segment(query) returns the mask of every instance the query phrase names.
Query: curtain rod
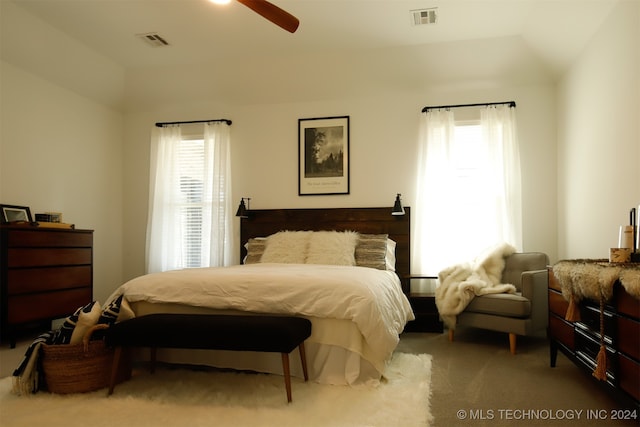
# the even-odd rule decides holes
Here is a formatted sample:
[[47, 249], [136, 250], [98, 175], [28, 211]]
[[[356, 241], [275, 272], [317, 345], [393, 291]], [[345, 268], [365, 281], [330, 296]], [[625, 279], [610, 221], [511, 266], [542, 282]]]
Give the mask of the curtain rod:
[[515, 101], [507, 101], [505, 102], [482, 103], [472, 104], [446, 105], [440, 106], [431, 106], [425, 107], [421, 110], [424, 113], [430, 110], [439, 109], [447, 109], [452, 108], [469, 107], [484, 106], [499, 105], [503, 105], [507, 104], [511, 107], [516, 107]]
[[232, 121], [228, 119], [212, 119], [210, 120], [201, 120], [189, 121], [167, 122], [159, 122], [155, 123], [156, 128], [157, 127], [162, 127], [167, 125], [184, 124], [206, 123], [213, 122], [224, 122], [228, 125], [232, 125]]

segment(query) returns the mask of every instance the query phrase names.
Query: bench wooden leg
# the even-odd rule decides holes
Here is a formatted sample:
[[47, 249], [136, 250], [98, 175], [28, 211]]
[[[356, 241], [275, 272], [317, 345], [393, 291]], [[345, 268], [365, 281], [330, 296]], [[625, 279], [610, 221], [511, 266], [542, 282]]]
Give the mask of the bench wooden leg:
[[286, 353], [281, 353], [282, 355], [282, 359], [284, 375], [286, 391], [287, 395], [287, 399], [289, 403], [292, 401], [291, 386], [290, 370], [289, 363], [289, 355]]
[[109, 386], [108, 395], [112, 394], [114, 390], [117, 374], [119, 370], [119, 365], [122, 352], [122, 347], [116, 347], [114, 352], [114, 356], [111, 369]]
[[308, 375], [306, 357], [304, 342], [302, 342], [299, 346], [299, 351], [301, 359], [304, 377], [304, 381], [308, 381]]

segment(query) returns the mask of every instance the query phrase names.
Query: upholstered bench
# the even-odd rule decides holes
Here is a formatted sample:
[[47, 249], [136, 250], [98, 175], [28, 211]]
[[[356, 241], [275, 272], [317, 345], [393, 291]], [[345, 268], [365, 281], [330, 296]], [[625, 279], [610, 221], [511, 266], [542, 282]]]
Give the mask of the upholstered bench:
[[112, 394], [115, 386], [115, 373], [117, 372], [123, 347], [151, 347], [151, 372], [155, 370], [156, 348], [206, 349], [267, 352], [281, 352], [287, 398], [288, 402], [292, 402], [289, 362], [289, 355], [297, 346], [299, 349], [305, 382], [308, 378], [304, 341], [311, 333], [311, 322], [307, 319], [296, 317], [260, 315], [218, 315], [196, 314], [162, 314], [146, 315], [117, 323], [110, 327], [106, 336], [107, 344], [115, 348], [108, 395]]

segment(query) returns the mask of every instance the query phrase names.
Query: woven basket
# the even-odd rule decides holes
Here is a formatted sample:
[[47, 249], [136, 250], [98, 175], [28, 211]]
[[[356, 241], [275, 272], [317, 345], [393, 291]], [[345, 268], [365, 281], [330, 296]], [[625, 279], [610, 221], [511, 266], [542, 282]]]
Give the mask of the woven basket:
[[[88, 392], [100, 389], [108, 386], [110, 377], [114, 353], [113, 349], [106, 346], [103, 340], [90, 341], [91, 334], [98, 329], [102, 329], [107, 325], [97, 325], [91, 328], [83, 338], [83, 344], [51, 345], [41, 345], [41, 359], [46, 389], [53, 393], [63, 394]], [[121, 382], [130, 376], [131, 363], [121, 363], [125, 368], [118, 371], [117, 382]]]

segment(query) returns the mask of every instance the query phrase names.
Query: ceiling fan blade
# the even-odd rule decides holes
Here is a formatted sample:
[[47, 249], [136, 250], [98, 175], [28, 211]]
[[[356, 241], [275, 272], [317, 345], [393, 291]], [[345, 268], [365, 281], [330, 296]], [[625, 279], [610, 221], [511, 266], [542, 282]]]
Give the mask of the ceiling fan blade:
[[265, 0], [236, 0], [240, 3], [246, 6], [270, 21], [291, 33], [294, 33], [297, 29], [299, 25], [299, 20], [295, 17], [282, 9]]

